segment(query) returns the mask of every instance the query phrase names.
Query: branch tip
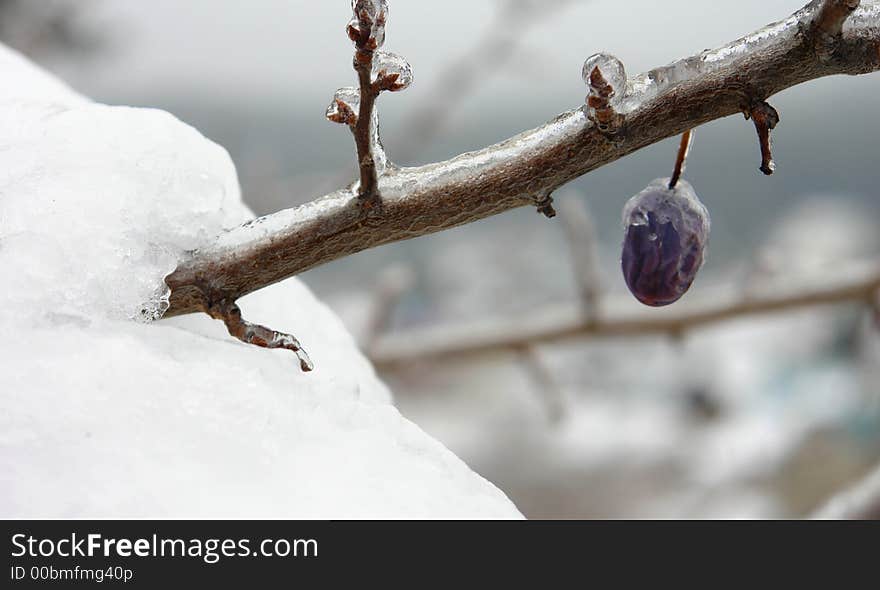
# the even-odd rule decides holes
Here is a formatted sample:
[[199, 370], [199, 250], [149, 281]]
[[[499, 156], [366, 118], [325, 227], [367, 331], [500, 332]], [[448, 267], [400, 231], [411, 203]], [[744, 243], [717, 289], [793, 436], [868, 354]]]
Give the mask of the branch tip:
[[602, 53], [598, 53], [587, 58], [582, 69], [582, 77], [588, 87], [589, 93], [586, 99], [589, 120], [603, 133], [615, 133], [623, 123], [623, 115], [616, 111], [623, 98], [626, 90], [626, 73], [622, 62], [614, 56]]
[[555, 217], [557, 213], [553, 205], [554, 200], [551, 193], [546, 193], [535, 198], [534, 202], [538, 213], [543, 214], [546, 218], [551, 219]]
[[748, 111], [744, 112], [746, 119], [752, 118], [758, 135], [762, 160], [759, 170], [766, 175], [772, 175], [776, 168], [771, 149], [771, 140], [770, 131], [773, 130], [780, 120], [779, 114], [774, 107], [764, 101], [758, 101], [752, 105]]
[[623, 115], [617, 113], [611, 103], [611, 99], [615, 94], [614, 88], [606, 80], [598, 66], [595, 66], [589, 76], [589, 94], [586, 99], [586, 103], [589, 109], [588, 117], [602, 133], [613, 133], [619, 129], [623, 120]]
[[325, 118], [332, 122], [347, 125], [353, 129], [356, 125], [358, 120], [358, 115], [356, 111], [359, 110], [360, 98], [358, 89], [353, 87], [345, 87], [337, 90], [333, 98], [327, 108], [325, 114]]
[[212, 318], [223, 321], [230, 335], [245, 343], [269, 349], [286, 349], [295, 353], [300, 363], [300, 367], [303, 372], [313, 371], [314, 366], [308, 355], [299, 342], [293, 335], [272, 330], [263, 326], [246, 321], [242, 317], [241, 311], [235, 302], [224, 299], [218, 302], [207, 305], [206, 311]]

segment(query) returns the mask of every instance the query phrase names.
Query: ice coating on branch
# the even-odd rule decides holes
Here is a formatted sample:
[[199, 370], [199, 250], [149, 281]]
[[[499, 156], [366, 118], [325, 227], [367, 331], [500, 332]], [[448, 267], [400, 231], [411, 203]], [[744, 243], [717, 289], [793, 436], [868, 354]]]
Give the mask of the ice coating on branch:
[[859, 30], [875, 30], [880, 29], [880, 0], [862, 0], [858, 8], [844, 21], [843, 30], [844, 34]]
[[630, 199], [624, 207], [623, 220], [625, 232], [621, 263], [626, 284], [635, 297], [646, 306], [663, 306], [675, 302], [688, 290], [703, 262], [708, 241], [710, 222], [708, 211], [698, 198], [692, 186], [684, 180], [679, 180], [674, 189], [669, 189], [669, 178], [655, 179], [648, 187]]
[[583, 66], [582, 75], [584, 81], [590, 89], [590, 96], [602, 93], [605, 86], [610, 87], [604, 96], [610, 107], [617, 108], [624, 98], [626, 91], [626, 85], [627, 77], [623, 63], [615, 56], [603, 53], [597, 53], [587, 58]]
[[388, 168], [389, 162], [380, 138], [378, 109], [374, 109], [371, 120], [370, 138], [375, 165], [377, 174], [380, 176], [384, 174]]
[[337, 90], [326, 110], [325, 117], [332, 122], [354, 126], [357, 121], [357, 117], [360, 106], [360, 93], [358, 88], [354, 87], [342, 87]]
[[353, 16], [346, 29], [349, 36], [359, 49], [375, 50], [384, 44], [388, 8], [386, 0], [352, 0], [352, 8]]
[[[821, 3], [814, 2], [785, 19], [767, 26], [722, 47], [704, 51], [698, 55], [678, 60], [667, 65], [649, 71], [629, 79], [625, 100], [619, 105], [622, 112], [627, 114], [666, 90], [689, 79], [714, 72], [727, 67], [736, 67], [738, 61], [751, 55], [757, 55], [786, 36], [790, 36], [792, 44], [799, 42], [797, 35], [791, 33], [800, 30], [801, 22], [810, 22], [815, 18]], [[871, 9], [861, 7], [847, 22], [860, 15], [871, 14]], [[876, 0], [862, 4], [876, 4]]]
[[372, 73], [373, 82], [379, 82], [383, 90], [398, 91], [406, 89], [412, 84], [413, 78], [413, 73], [412, 68], [405, 58], [394, 53], [383, 51], [378, 51], [374, 54]]

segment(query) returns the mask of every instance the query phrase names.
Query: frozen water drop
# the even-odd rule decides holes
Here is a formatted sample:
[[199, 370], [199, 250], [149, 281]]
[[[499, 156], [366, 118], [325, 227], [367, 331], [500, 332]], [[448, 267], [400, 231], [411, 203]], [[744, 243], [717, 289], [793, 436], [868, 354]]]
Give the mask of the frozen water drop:
[[353, 125], [356, 121], [360, 106], [360, 94], [358, 88], [354, 87], [342, 87], [337, 90], [325, 113], [325, 117], [332, 122]]
[[399, 55], [389, 52], [379, 51], [375, 53], [373, 64], [373, 82], [388, 79], [388, 85], [387, 89], [393, 91], [400, 91], [409, 87], [413, 80], [413, 73], [412, 68], [405, 58]]
[[627, 78], [623, 63], [614, 56], [603, 53], [597, 53], [587, 58], [583, 67], [582, 74], [584, 81], [591, 90], [591, 94], [595, 93], [602, 94], [605, 86], [609, 86], [611, 91], [607, 96], [610, 106], [615, 107], [623, 100], [625, 94]]
[[369, 28], [367, 44], [367, 49], [376, 49], [384, 44], [386, 23], [388, 8], [386, 0], [351, 0], [353, 18], [347, 28], [350, 37], [357, 43], [358, 41], [352, 33], [356, 31], [360, 34], [365, 26]]
[[359, 20], [356, 18], [352, 18], [346, 26], [346, 32], [350, 39], [355, 42], [358, 40], [360, 33], [360, 29]]

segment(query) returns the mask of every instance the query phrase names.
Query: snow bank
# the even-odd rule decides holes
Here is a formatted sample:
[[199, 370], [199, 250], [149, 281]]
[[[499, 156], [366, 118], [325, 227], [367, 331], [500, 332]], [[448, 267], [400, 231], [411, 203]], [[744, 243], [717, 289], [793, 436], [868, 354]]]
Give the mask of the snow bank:
[[161, 313], [167, 293], [161, 278], [174, 269], [181, 252], [207, 244], [218, 232], [253, 216], [241, 202], [235, 170], [225, 151], [165, 112], [92, 104], [6, 48], [0, 48], [0, 228], [0, 404], [0, 517], [257, 517], [288, 518], [433, 517], [519, 517], [519, 513], [503, 494], [397, 412], [388, 393], [335, 315], [294, 278], [241, 300], [247, 318], [294, 333], [307, 347], [318, 369], [302, 374], [292, 353], [251, 348], [228, 337], [220, 323], [199, 315], [151, 323], [143, 321]]

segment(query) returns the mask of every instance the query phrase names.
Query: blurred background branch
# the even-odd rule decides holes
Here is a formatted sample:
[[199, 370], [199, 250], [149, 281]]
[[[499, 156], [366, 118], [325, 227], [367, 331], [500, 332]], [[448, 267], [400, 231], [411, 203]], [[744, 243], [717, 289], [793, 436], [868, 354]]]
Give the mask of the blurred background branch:
[[664, 334], [675, 337], [707, 325], [736, 319], [744, 316], [779, 313], [820, 305], [855, 302], [872, 307], [875, 295], [880, 289], [880, 265], [849, 263], [822, 276], [793, 278], [781, 277], [750, 292], [729, 288], [687, 299], [667, 309], [634, 308], [627, 298], [613, 300], [609, 297], [594, 305], [603, 311], [601, 315], [585, 314], [576, 306], [539, 309], [528, 315], [514, 318], [492, 318], [472, 324], [398, 333], [380, 339], [367, 351], [371, 359], [379, 368], [390, 369], [397, 365], [426, 360], [435, 360], [489, 353], [506, 349], [514, 350], [537, 344], [576, 338], [634, 336]]

